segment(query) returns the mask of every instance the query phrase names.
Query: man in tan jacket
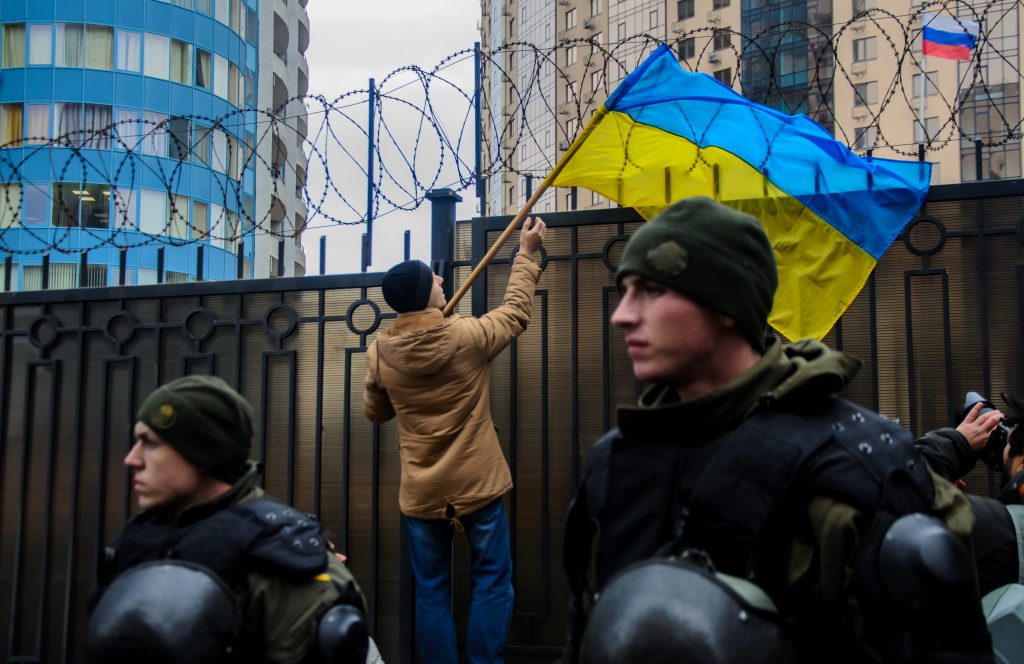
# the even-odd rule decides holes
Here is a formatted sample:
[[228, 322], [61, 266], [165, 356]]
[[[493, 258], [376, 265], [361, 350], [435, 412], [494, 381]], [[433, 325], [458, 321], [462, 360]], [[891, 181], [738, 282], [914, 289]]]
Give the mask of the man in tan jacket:
[[533, 257], [547, 233], [542, 219], [527, 219], [521, 232], [520, 245], [501, 306], [480, 318], [444, 317], [441, 311], [446, 302], [441, 279], [420, 261], [404, 261], [388, 271], [382, 283], [383, 297], [400, 316], [369, 346], [364, 401], [364, 414], [376, 424], [398, 417], [402, 468], [399, 504], [410, 535], [410, 558], [416, 585], [416, 631], [421, 658], [429, 664], [457, 664], [455, 627], [449, 603], [452, 530], [464, 531], [472, 550], [472, 597], [466, 642], [466, 661], [472, 664], [500, 662], [513, 607], [509, 536], [502, 498], [512, 487], [511, 475], [492, 422], [489, 401], [491, 362], [529, 323], [533, 295], [541, 270]]

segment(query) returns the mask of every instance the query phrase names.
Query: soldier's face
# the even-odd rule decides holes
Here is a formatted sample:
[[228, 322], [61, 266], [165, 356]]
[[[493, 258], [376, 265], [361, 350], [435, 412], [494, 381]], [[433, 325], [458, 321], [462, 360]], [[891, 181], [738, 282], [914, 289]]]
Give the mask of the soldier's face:
[[685, 394], [689, 387], [696, 387], [711, 378], [719, 341], [727, 333], [724, 316], [659, 283], [631, 275], [624, 278], [621, 285], [622, 297], [611, 319], [612, 323], [624, 329], [628, 355], [632, 361], [635, 378], [644, 382], [670, 384]]
[[142, 421], [136, 423], [134, 430], [135, 443], [124, 460], [124, 465], [133, 470], [132, 489], [137, 496], [140, 509], [164, 508], [178, 511], [195, 501], [202, 485], [203, 475], [195, 464], [189, 461]]

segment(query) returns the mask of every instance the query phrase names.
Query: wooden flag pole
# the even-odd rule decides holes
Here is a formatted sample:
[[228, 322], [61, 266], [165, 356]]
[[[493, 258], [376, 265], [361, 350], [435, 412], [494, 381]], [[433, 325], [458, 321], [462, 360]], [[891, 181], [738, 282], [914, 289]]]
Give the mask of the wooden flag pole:
[[548, 189], [565, 166], [598, 124], [608, 112], [603, 104], [595, 112], [586, 126], [563, 156], [499, 237], [442, 310], [444, 316], [450, 316], [461, 299], [501, 248], [515, 229], [530, 212], [533, 206], [544, 192]]
[[530, 212], [542, 193], [549, 187], [550, 176], [541, 184], [526, 203], [520, 210], [474, 269], [470, 275], [462, 284], [444, 308], [442, 313], [446, 317], [450, 315], [461, 299], [508, 239], [516, 228]]

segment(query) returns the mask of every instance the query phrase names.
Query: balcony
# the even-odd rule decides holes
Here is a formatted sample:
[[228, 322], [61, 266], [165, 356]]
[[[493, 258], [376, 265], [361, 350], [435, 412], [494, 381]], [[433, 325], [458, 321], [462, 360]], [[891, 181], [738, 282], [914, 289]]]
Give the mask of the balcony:
[[283, 114], [290, 95], [287, 86], [283, 80], [275, 73], [273, 77], [273, 88], [272, 113], [279, 115]]
[[289, 42], [289, 33], [286, 21], [280, 15], [275, 12], [274, 17], [274, 30], [272, 47], [275, 54], [287, 63], [287, 54]]
[[308, 48], [309, 44], [310, 36], [308, 25], [300, 19], [298, 25], [298, 37], [297, 48], [300, 54], [304, 54]]

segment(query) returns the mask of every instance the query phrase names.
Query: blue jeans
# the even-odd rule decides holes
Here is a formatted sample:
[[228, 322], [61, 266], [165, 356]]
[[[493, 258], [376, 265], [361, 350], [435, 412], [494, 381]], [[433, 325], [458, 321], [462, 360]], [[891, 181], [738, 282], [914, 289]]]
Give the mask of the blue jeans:
[[[514, 595], [511, 580], [512, 570], [508, 528], [503, 503], [500, 498], [485, 507], [459, 519], [463, 525], [472, 553], [471, 567], [472, 593], [466, 641], [466, 661], [470, 664], [500, 664], [511, 617]], [[451, 608], [450, 592], [453, 527], [447, 519], [423, 520], [402, 516], [408, 525], [410, 558], [416, 589], [416, 636], [421, 658], [427, 664], [458, 664], [455, 628]]]

